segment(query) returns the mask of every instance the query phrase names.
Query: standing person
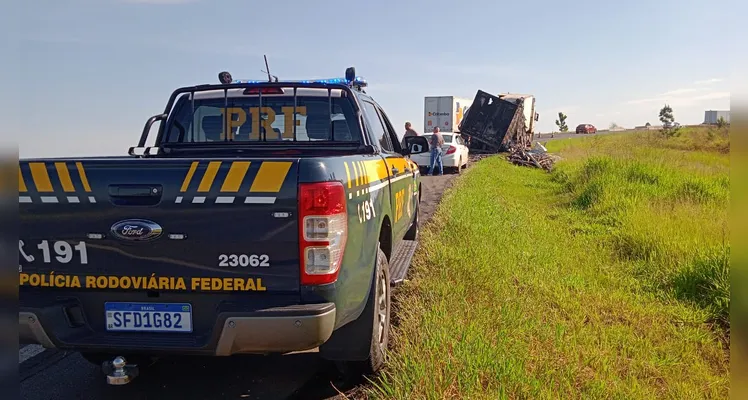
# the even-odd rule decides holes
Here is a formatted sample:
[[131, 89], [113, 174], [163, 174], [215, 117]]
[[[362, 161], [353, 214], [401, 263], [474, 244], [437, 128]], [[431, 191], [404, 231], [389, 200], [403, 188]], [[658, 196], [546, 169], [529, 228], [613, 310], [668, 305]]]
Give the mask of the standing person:
[[429, 170], [427, 175], [433, 175], [434, 169], [437, 164], [439, 168], [439, 176], [443, 175], [442, 152], [442, 145], [444, 144], [444, 140], [439, 128], [435, 126], [430, 140], [431, 154], [430, 165]]
[[405, 138], [411, 136], [418, 136], [418, 134], [414, 129], [413, 131], [411, 122], [406, 122], [405, 125], [405, 132], [403, 136], [403, 140], [402, 145], [403, 149], [405, 146]]

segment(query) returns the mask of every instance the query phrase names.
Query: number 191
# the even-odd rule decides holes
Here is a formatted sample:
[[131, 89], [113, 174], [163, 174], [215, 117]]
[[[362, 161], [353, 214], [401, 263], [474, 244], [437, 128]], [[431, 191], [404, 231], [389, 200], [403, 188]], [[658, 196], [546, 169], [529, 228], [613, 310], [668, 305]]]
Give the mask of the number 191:
[[[65, 264], [71, 262], [74, 254], [74, 250], [78, 252], [81, 264], [87, 264], [87, 251], [85, 242], [80, 242], [74, 246], [65, 241], [55, 241], [52, 247], [56, 255], [55, 258], [58, 262]], [[51, 254], [48, 240], [44, 240], [36, 247], [42, 251], [43, 259], [44, 263], [51, 263]]]

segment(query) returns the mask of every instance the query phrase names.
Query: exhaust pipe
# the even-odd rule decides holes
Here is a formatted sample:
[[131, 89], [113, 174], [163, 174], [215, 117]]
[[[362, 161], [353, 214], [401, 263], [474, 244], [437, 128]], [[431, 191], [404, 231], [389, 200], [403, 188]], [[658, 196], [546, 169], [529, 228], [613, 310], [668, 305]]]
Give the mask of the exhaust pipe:
[[107, 376], [107, 384], [112, 385], [124, 385], [129, 383], [139, 375], [138, 365], [127, 365], [126, 359], [120, 355], [109, 362], [105, 362], [102, 366], [103, 371]]

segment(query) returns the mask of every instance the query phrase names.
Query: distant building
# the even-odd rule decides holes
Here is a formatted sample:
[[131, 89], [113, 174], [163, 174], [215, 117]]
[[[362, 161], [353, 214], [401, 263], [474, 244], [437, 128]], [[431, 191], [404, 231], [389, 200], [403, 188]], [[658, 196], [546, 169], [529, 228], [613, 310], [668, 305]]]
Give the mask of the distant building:
[[704, 124], [717, 124], [717, 121], [722, 117], [728, 123], [730, 123], [730, 111], [721, 111], [709, 110], [705, 112]]

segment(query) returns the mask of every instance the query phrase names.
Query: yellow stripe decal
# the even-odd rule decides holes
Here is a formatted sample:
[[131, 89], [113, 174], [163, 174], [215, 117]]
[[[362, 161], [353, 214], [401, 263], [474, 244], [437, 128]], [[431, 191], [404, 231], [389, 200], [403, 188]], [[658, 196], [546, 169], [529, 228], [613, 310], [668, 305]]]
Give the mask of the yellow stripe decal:
[[70, 176], [69, 171], [65, 162], [56, 162], [55, 165], [62, 187], [65, 192], [75, 192], [75, 188], [73, 184]]
[[[349, 189], [350, 189], [352, 185], [351, 182], [351, 177], [349, 168], [347, 162], [344, 162], [345, 169], [347, 177], [347, 185]], [[20, 173], [20, 168], [19, 171]]]
[[200, 162], [196, 161], [191, 164], [191, 165], [180, 189], [180, 192], [185, 192], [188, 188], [190, 183], [199, 164], [199, 163]]
[[81, 162], [76, 162], [76, 168], [78, 171], [79, 177], [81, 181], [84, 188], [85, 192], [91, 192], [91, 188], [88, 181], [84, 168]]
[[369, 182], [369, 180], [367, 172], [365, 165], [363, 161], [359, 162], [360, 167], [363, 173], [363, 182], [364, 184], [368, 184]]
[[360, 186], [361, 185], [360, 178], [360, 173], [358, 170], [357, 164], [354, 160], [354, 162], [352, 162], [353, 170], [354, 170], [356, 186]]
[[290, 168], [293, 162], [263, 162], [260, 167], [251, 187], [249, 192], [279, 192]]
[[244, 161], [238, 161], [232, 163], [229, 171], [225, 179], [221, 188], [221, 192], [238, 192], [250, 165], [250, 162]]
[[24, 180], [23, 175], [20, 166], [20, 164], [18, 170], [19, 174], [18, 178], [19, 180], [19, 192], [27, 192], [28, 190]]
[[220, 161], [213, 161], [209, 163], [209, 164], [198, 187], [198, 192], [209, 192], [212, 185], [222, 162]]
[[32, 178], [36, 187], [38, 192], [53, 192], [53, 187], [49, 177], [47, 169], [44, 163], [38, 162], [28, 164], [32, 174]]

